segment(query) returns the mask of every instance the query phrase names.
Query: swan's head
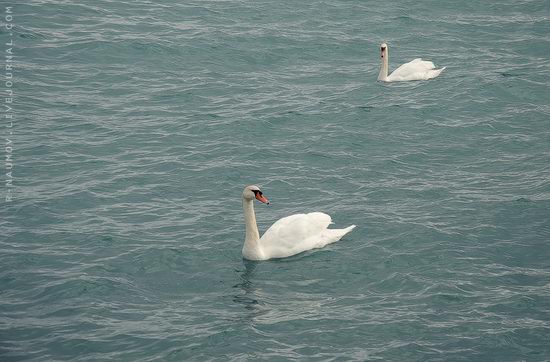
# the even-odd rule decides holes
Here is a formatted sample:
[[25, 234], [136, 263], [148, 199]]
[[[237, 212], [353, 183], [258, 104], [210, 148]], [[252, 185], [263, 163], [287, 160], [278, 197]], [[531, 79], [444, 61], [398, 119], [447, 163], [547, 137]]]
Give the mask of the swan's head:
[[269, 200], [265, 197], [259, 187], [255, 185], [246, 186], [243, 192], [243, 199], [248, 200], [253, 200], [254, 198], [263, 203], [269, 204]]
[[386, 43], [382, 43], [380, 46], [381, 58], [385, 58], [387, 56], [388, 48], [387, 44]]

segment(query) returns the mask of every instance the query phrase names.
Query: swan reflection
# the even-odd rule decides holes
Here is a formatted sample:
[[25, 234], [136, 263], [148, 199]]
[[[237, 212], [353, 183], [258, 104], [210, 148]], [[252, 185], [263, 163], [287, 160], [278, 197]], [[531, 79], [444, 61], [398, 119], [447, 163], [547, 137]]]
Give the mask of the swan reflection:
[[238, 294], [233, 297], [233, 301], [236, 303], [243, 304], [246, 309], [251, 310], [257, 310], [257, 306], [259, 305], [259, 301], [255, 292], [254, 284], [252, 280], [253, 275], [258, 263], [257, 262], [245, 260], [243, 258], [244, 270], [239, 271], [240, 282], [233, 287], [238, 288], [243, 292], [240, 294]]

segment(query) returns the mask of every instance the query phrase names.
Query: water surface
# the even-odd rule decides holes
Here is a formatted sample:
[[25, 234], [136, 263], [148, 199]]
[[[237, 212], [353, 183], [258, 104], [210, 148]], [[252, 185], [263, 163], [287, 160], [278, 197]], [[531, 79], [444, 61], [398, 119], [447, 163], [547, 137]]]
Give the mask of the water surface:
[[[0, 30], [1, 44], [12, 36], [16, 44], [14, 154], [14, 201], [2, 204], [0, 263], [0, 353], [2, 361], [101, 360], [133, 361], [232, 360], [537, 361], [550, 360], [550, 126], [550, 38], [549, 5], [545, 1], [452, 2], [420, 1], [244, 1], [83, 1], [13, 3], [15, 31]], [[240, 196], [247, 184], [259, 184], [272, 203], [255, 207], [261, 232], [279, 218], [299, 212], [323, 211], [331, 215], [336, 227], [359, 225], [349, 236], [327, 248], [276, 261], [244, 262], [241, 257], [244, 228]], [[420, 56], [448, 69], [432, 81], [377, 84], [380, 42], [391, 45], [390, 69]]]

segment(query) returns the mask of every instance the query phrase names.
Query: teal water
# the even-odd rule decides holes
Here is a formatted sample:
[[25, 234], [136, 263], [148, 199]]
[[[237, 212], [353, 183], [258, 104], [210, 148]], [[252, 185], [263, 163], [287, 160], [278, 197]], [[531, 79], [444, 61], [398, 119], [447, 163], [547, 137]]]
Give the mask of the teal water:
[[[550, 361], [550, 5], [547, 1], [449, 2], [425, 1], [161, 1], [34, 1], [13, 3], [13, 32], [7, 31], [3, 4], [0, 45], [14, 39], [15, 62], [13, 136], [2, 123], [3, 140], [13, 140], [13, 202], [4, 202], [6, 164], [2, 162], [2, 217], [0, 223], [0, 360], [5, 361], [198, 361], [215, 360]], [[244, 262], [241, 257], [244, 228], [240, 196], [244, 185], [260, 184], [272, 205], [255, 205], [260, 232], [284, 215], [321, 210], [331, 215], [337, 227], [358, 226], [351, 234], [327, 248], [276, 261]], [[391, 48], [389, 69], [420, 56], [448, 69], [432, 81], [378, 84], [379, 44], [386, 41]]]

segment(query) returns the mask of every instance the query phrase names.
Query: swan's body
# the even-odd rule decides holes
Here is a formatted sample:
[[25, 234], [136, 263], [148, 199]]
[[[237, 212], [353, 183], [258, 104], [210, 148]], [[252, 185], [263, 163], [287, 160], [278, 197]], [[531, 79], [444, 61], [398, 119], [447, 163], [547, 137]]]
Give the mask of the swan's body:
[[436, 69], [434, 63], [430, 61], [424, 61], [420, 57], [402, 65], [396, 69], [388, 76], [389, 64], [389, 49], [387, 44], [383, 43], [380, 48], [381, 52], [381, 67], [378, 79], [379, 81], [390, 82], [402, 81], [423, 80], [431, 79], [437, 77], [446, 68]]
[[243, 257], [250, 260], [263, 260], [288, 257], [315, 248], [321, 248], [340, 239], [355, 227], [354, 225], [344, 229], [328, 229], [332, 219], [329, 215], [319, 212], [292, 215], [281, 219], [274, 223], [260, 238], [256, 222], [253, 204], [254, 198], [264, 203], [269, 203], [257, 186], [252, 185], [245, 188], [243, 192], [243, 205], [246, 228], [246, 236], [242, 251]]

